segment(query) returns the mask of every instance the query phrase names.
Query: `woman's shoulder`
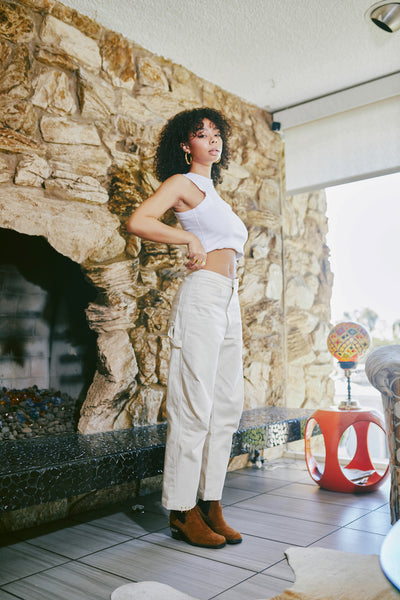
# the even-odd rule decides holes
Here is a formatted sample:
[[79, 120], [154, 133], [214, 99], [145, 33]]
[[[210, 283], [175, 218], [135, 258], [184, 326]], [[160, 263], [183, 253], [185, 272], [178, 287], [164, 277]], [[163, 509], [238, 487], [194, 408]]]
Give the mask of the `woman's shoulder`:
[[179, 202], [183, 201], [189, 208], [193, 208], [199, 201], [198, 194], [204, 194], [196, 188], [191, 180], [183, 174], [175, 174], [164, 181], [160, 189], [162, 188], [164, 194], [166, 194], [170, 197], [175, 197], [178, 203], [174, 208], [179, 210]]
[[190, 186], [190, 182], [188, 178], [183, 174], [178, 173], [171, 176], [163, 182], [163, 185], [166, 186], [173, 188], [179, 188], [183, 186]]
[[187, 189], [188, 183], [190, 186], [190, 181], [185, 177], [181, 174], [175, 174], [164, 180], [160, 186], [157, 191], [158, 194], [166, 193], [171, 194], [178, 197]]

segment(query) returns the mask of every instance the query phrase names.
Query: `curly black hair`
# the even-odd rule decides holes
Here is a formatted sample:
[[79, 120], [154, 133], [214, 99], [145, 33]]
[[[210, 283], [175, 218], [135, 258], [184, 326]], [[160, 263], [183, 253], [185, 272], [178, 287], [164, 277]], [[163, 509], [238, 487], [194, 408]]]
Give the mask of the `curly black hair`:
[[178, 173], [187, 173], [190, 169], [185, 160], [185, 154], [180, 145], [182, 143], [187, 143], [191, 133], [196, 134], [203, 126], [203, 120], [208, 119], [219, 129], [223, 144], [222, 152], [220, 162], [212, 164], [211, 176], [214, 184], [222, 182], [221, 169], [228, 166], [230, 155], [228, 140], [231, 133], [231, 126], [227, 119], [218, 111], [207, 107], [186, 110], [177, 114], [168, 121], [160, 133], [154, 164], [156, 177], [162, 182], [171, 176]]

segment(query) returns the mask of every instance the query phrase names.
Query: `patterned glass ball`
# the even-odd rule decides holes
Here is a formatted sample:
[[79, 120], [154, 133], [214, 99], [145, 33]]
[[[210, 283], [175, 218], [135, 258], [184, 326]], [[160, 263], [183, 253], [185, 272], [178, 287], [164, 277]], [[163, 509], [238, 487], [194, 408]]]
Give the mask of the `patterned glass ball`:
[[370, 346], [371, 341], [369, 333], [365, 327], [358, 323], [354, 322], [341, 322], [331, 329], [327, 339], [327, 344], [329, 352], [340, 362], [352, 362], [356, 363], [363, 356]]

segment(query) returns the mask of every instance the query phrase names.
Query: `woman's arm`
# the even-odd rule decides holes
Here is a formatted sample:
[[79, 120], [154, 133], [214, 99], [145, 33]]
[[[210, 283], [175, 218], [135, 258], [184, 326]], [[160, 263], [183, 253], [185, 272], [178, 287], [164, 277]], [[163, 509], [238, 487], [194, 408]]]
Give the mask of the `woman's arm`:
[[177, 244], [182, 244], [189, 243], [193, 235], [187, 232], [165, 224], [159, 220], [168, 210], [176, 205], [179, 201], [181, 193], [178, 179], [174, 176], [163, 183], [154, 194], [145, 200], [134, 212], [129, 218], [127, 222], [127, 229], [129, 233], [133, 233], [142, 238], [157, 242]]
[[156, 242], [175, 244], [188, 244], [189, 263], [185, 266], [189, 268], [200, 268], [207, 257], [200, 240], [193, 234], [184, 230], [169, 226], [159, 220], [164, 215], [166, 211], [175, 206], [182, 200], [182, 186], [185, 185], [185, 179], [180, 175], [175, 175], [163, 182], [156, 192], [142, 203], [129, 218], [127, 222], [127, 229], [129, 233], [132, 233], [142, 238]]

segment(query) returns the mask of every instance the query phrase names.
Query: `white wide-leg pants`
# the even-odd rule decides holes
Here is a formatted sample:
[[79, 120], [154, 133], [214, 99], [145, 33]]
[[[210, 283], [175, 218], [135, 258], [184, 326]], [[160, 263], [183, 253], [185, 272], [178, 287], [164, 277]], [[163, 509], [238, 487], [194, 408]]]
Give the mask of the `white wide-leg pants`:
[[204, 500], [217, 500], [221, 498], [232, 441], [232, 436], [238, 426], [243, 406], [242, 330], [237, 281], [206, 269], [190, 273], [183, 282], [175, 298], [170, 317], [169, 334], [171, 345], [171, 354], [166, 404], [168, 425], [164, 471], [162, 505], [169, 510], [189, 510], [195, 505], [198, 497]]

